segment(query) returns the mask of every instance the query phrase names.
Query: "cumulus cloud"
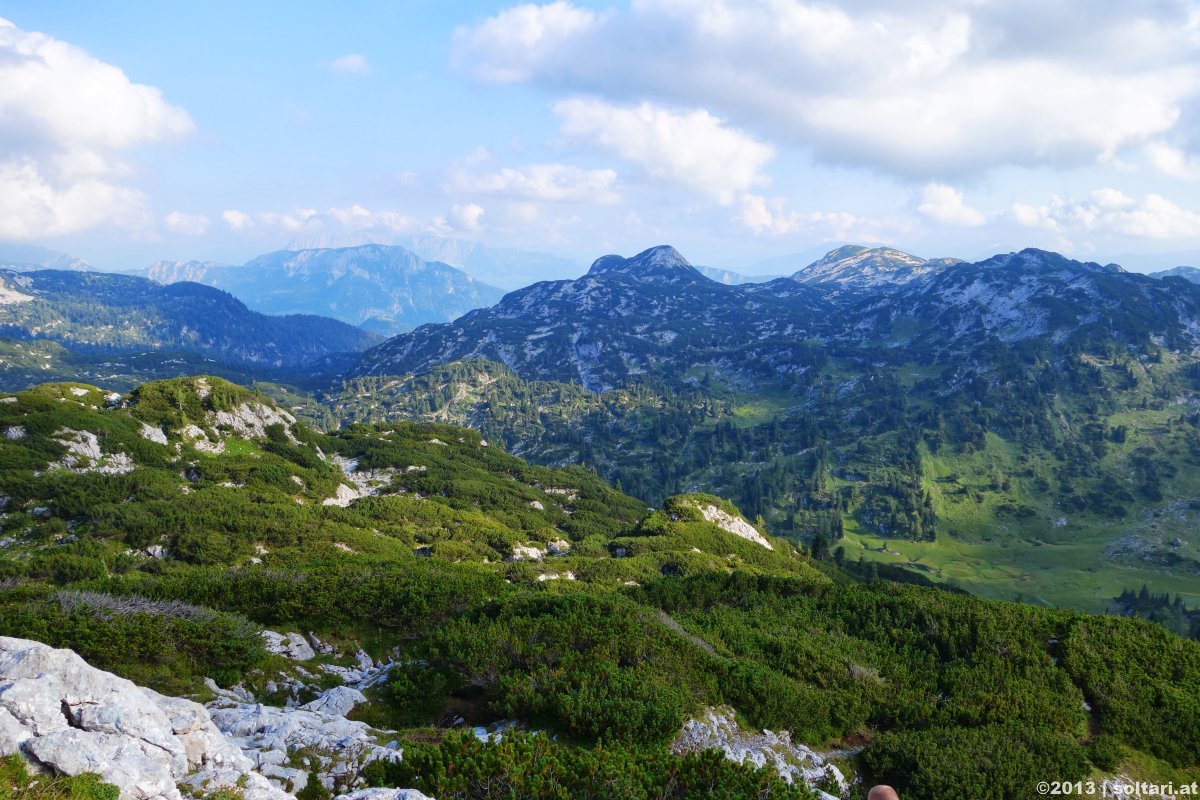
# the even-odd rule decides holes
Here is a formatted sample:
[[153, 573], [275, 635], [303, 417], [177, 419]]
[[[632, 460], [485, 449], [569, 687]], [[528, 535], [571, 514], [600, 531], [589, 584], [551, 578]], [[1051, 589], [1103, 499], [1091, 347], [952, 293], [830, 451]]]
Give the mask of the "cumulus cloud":
[[935, 182], [926, 185], [922, 192], [922, 197], [917, 210], [922, 214], [944, 224], [956, 226], [971, 227], [982, 225], [986, 220], [986, 215], [965, 203], [962, 192], [951, 186]]
[[746, 194], [741, 197], [739, 219], [742, 224], [757, 234], [775, 235], [802, 234], [825, 241], [832, 240], [880, 240], [884, 228], [892, 229], [894, 225], [885, 225], [845, 212], [814, 211], [805, 213], [785, 210], [786, 200], [780, 197], [770, 198], [752, 194]]
[[454, 40], [457, 56], [471, 62], [475, 71], [487, 80], [498, 82], [516, 82], [536, 78], [544, 70], [561, 61], [570, 59], [570, 47], [579, 37], [586, 36], [609, 16], [574, 6], [562, 0], [542, 5], [526, 4], [503, 10], [474, 28], [462, 27], [455, 31]]
[[775, 155], [772, 147], [732, 127], [704, 110], [677, 111], [644, 102], [634, 106], [619, 106], [595, 98], [573, 98], [556, 103], [554, 110], [567, 137], [594, 145], [638, 166], [648, 175], [709, 194], [725, 205], [733, 203], [738, 194], [765, 183], [761, 170]]
[[177, 233], [194, 236], [203, 235], [209, 227], [209, 219], [201, 214], [189, 214], [178, 211], [173, 211], [164, 216], [164, 224], [170, 230]]
[[1100, 7], [1086, 0], [1062, 0], [1052, 4], [1023, 0], [919, 0], [901, 5], [873, 0], [838, 5], [807, 0], [637, 0], [627, 10], [598, 13], [560, 1], [509, 8], [455, 35], [456, 59], [485, 81], [535, 84], [555, 92], [592, 95], [617, 104], [648, 100], [665, 106], [707, 109], [737, 127], [809, 148], [818, 159], [874, 166], [905, 177], [943, 180], [1004, 165], [1067, 165], [1114, 159], [1121, 150], [1153, 140], [1179, 125], [1184, 107], [1200, 93], [1200, 25], [1188, 0], [1137, 0]]
[[480, 175], [466, 168], [456, 170], [449, 181], [448, 189], [453, 192], [495, 195], [518, 200], [549, 202], [587, 202], [610, 203], [619, 199], [613, 188], [617, 178], [616, 172], [610, 169], [586, 169], [564, 164], [551, 163], [530, 165], [518, 168], [502, 168]]
[[253, 231], [292, 234], [356, 234], [368, 239], [386, 240], [396, 235], [420, 231], [424, 226], [415, 218], [392, 210], [371, 210], [358, 203], [342, 207], [332, 207], [322, 211], [310, 208], [299, 208], [284, 212], [264, 211], [249, 213], [238, 210], [227, 210], [222, 213], [222, 220], [235, 232], [249, 232]]
[[1200, 181], [1200, 158], [1185, 151], [1161, 141], [1155, 141], [1147, 144], [1145, 148], [1145, 154], [1149, 163], [1162, 174], [1172, 177], [1190, 181]]
[[69, 233], [108, 223], [136, 228], [150, 223], [141, 193], [123, 183], [130, 170], [119, 155], [132, 146], [181, 138], [193, 132], [193, 123], [186, 111], [165, 101], [157, 88], [131, 82], [119, 68], [95, 59], [79, 48], [40, 33], [24, 31], [5, 19], [0, 23], [0, 236], [17, 239]]
[[474, 203], [453, 205], [450, 214], [450, 219], [453, 225], [459, 230], [471, 232], [479, 230], [482, 217], [485, 212], [482, 207]]
[[233, 231], [241, 231], [251, 226], [252, 222], [250, 215], [244, 212], [235, 209], [225, 210], [222, 214], [222, 218], [229, 226]]
[[332, 60], [328, 63], [328, 67], [331, 72], [341, 74], [364, 75], [370, 74], [373, 70], [368, 60], [363, 54], [351, 53]]
[[1185, 208], [1158, 194], [1147, 194], [1139, 200], [1113, 189], [1105, 188], [1093, 191], [1087, 200], [1078, 201], [1055, 197], [1045, 204], [1035, 205], [1017, 203], [1012, 206], [1013, 217], [1019, 224], [1060, 233], [1089, 233], [1112, 234], [1149, 239], [1174, 239], [1200, 236], [1200, 214]]

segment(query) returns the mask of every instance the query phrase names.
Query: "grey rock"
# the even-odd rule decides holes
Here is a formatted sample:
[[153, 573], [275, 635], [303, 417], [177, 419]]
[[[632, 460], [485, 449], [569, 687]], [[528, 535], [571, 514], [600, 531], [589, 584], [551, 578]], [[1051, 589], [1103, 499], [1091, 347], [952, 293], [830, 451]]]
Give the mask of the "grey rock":
[[335, 800], [434, 800], [418, 790], [411, 789], [369, 788], [335, 796]]
[[267, 651], [273, 654], [281, 655], [293, 660], [304, 661], [314, 658], [316, 654], [311, 646], [300, 633], [291, 632], [283, 634], [265, 629], [262, 633]]
[[184, 699], [166, 697], [86, 664], [76, 653], [27, 640], [0, 636], [0, 755], [19, 753], [56, 772], [71, 775], [92, 771], [119, 788], [121, 800], [181, 800], [177, 784], [208, 790], [224, 787], [241, 787], [245, 800], [288, 800], [288, 796], [271, 786], [265, 777], [253, 771], [252, 762], [214, 726], [203, 706]]
[[375, 760], [398, 760], [403, 752], [379, 744], [377, 734], [365, 723], [347, 720], [343, 717], [305, 709], [272, 707], [259, 704], [231, 704], [223, 699], [210, 704], [209, 712], [216, 727], [236, 743], [260, 768], [265, 764], [278, 765], [288, 755], [302, 753], [315, 757], [318, 762], [317, 773], [323, 785], [330, 789], [339, 786], [354, 785], [363, 766]]
[[359, 690], [346, 686], [339, 686], [325, 691], [317, 698], [301, 706], [301, 709], [318, 712], [325, 714], [344, 717], [358, 704], [367, 702], [367, 698]]
[[[686, 723], [671, 747], [672, 753], [679, 754], [714, 749], [722, 750], [728, 760], [761, 768], [773, 768], [788, 784], [798, 781], [811, 785], [830, 777], [843, 791], [849, 787], [840, 770], [805, 745], [793, 743], [787, 731], [768, 731], [754, 732], [741, 730], [732, 707], [722, 706], [707, 709]], [[838, 800], [821, 791], [822, 800]]]

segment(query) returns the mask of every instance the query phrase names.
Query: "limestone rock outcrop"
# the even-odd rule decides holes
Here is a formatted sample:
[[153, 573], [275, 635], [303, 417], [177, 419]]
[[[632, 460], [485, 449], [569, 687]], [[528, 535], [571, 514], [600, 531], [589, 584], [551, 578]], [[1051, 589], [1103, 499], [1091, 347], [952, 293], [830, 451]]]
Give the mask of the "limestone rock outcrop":
[[[786, 782], [801, 782], [811, 786], [819, 782], [831, 780], [843, 791], [849, 786], [838, 768], [804, 745], [793, 743], [787, 731], [776, 732], [767, 730], [759, 732], [745, 731], [739, 726], [733, 709], [726, 706], [707, 709], [686, 723], [671, 747], [672, 752], [676, 754], [713, 749], [722, 750], [728, 760], [761, 768], [773, 768]], [[819, 789], [817, 794], [824, 800], [839, 800]]]
[[238, 787], [246, 800], [291, 800], [254, 769], [250, 760], [216, 728], [203, 706], [185, 699], [167, 697], [90, 666], [74, 652], [23, 639], [0, 637], [0, 754], [19, 753], [38, 765], [63, 774], [96, 773], [120, 790], [121, 800], [181, 800], [178, 783], [206, 792], [222, 787]]

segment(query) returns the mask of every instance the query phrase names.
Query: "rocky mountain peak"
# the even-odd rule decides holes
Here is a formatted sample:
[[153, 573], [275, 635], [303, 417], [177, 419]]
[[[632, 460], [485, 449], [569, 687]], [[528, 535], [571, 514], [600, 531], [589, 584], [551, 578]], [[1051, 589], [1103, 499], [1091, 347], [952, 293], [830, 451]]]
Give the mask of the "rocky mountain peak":
[[700, 275], [695, 269], [673, 246], [661, 245], [646, 250], [628, 259], [615, 255], [606, 255], [596, 260], [589, 270], [588, 275], [593, 276], [618, 273], [643, 278], [673, 278], [685, 273]]
[[928, 260], [894, 248], [886, 247], [869, 248], [856, 245], [847, 245], [831, 251], [822, 258], [791, 276], [797, 282], [809, 284], [840, 284], [847, 287], [866, 288], [901, 285], [927, 274], [938, 271], [959, 262], [952, 259]]
[[992, 267], [1013, 268], [1025, 271], [1036, 272], [1067, 269], [1109, 273], [1123, 273], [1127, 271], [1115, 263], [1104, 265], [1094, 262], [1083, 262], [1071, 259], [1058, 253], [1034, 248], [1026, 248], [1016, 253], [999, 254], [979, 263], [984, 267]]

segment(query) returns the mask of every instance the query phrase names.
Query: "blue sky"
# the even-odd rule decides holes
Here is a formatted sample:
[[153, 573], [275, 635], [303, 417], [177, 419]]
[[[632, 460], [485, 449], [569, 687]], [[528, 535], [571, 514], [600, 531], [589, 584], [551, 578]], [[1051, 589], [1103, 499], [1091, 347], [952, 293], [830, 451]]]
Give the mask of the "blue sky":
[[886, 242], [923, 255], [973, 258], [1027, 246], [1048, 247], [1082, 258], [1172, 267], [1200, 252], [1200, 10], [1195, 2], [1032, 0], [807, 3], [799, 0], [637, 0], [627, 3], [558, 2], [535, 4], [410, 2], [330, 4], [304, 3], [7, 3], [0, 32], [0, 240], [43, 244], [112, 268], [130, 268], [161, 258], [237, 261], [283, 246], [436, 235], [565, 255], [580, 261], [671, 242], [695, 263], [742, 267], [758, 260], [851, 241]]

